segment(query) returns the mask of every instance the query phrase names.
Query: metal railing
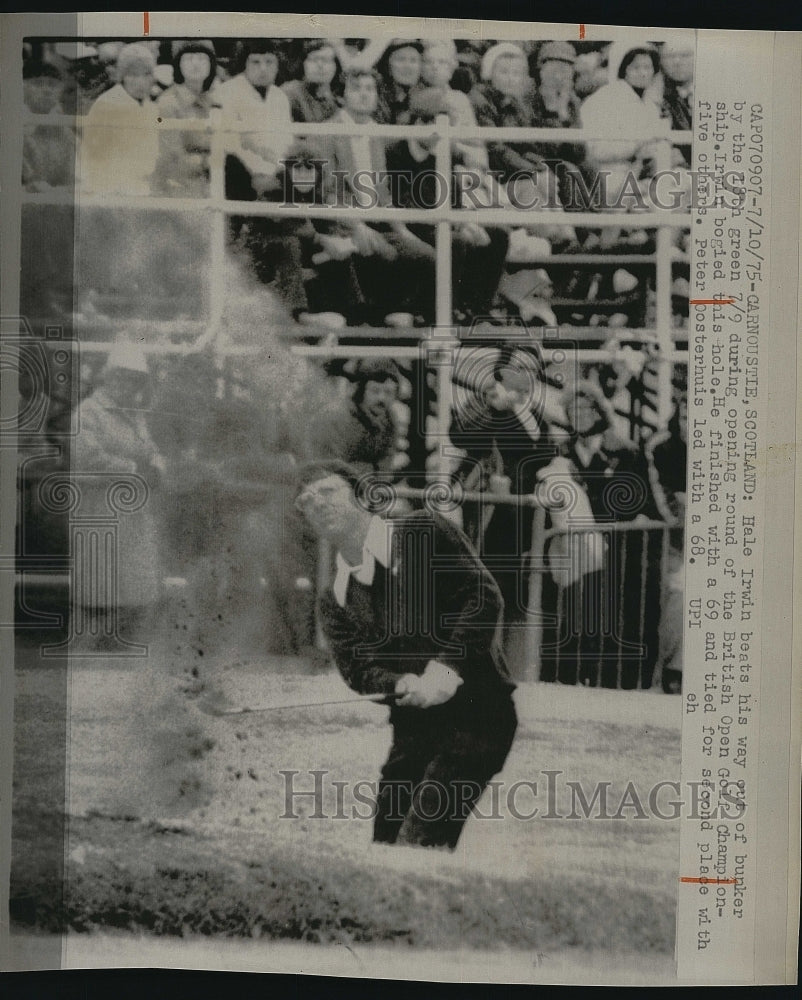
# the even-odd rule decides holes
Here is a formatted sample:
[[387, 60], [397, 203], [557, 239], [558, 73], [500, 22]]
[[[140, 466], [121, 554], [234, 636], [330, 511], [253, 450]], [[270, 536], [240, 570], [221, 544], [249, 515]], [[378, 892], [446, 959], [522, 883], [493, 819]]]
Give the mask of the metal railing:
[[[566, 254], [543, 257], [542, 263], [607, 264], [655, 264], [656, 319], [654, 328], [615, 330], [622, 338], [652, 344], [658, 366], [658, 421], [664, 425], [670, 413], [672, 365], [687, 362], [688, 352], [676, 350], [677, 331], [672, 326], [671, 297], [672, 262], [686, 257], [672, 253], [671, 230], [689, 228], [689, 217], [666, 211], [648, 211], [635, 213], [571, 212], [558, 217], [554, 210], [494, 208], [455, 209], [451, 207], [452, 141], [466, 140], [582, 143], [594, 139], [629, 139], [656, 140], [656, 170], [670, 169], [672, 144], [687, 144], [691, 135], [684, 131], [664, 131], [657, 135], [633, 136], [623, 124], [620, 134], [595, 135], [583, 129], [455, 127], [441, 114], [433, 125], [369, 126], [368, 135], [391, 139], [435, 139], [435, 168], [446, 181], [448, 193], [442, 205], [428, 209], [377, 207], [359, 216], [363, 209], [320, 205], [286, 205], [274, 202], [229, 200], [225, 195], [226, 134], [255, 131], [252, 126], [227, 123], [217, 109], [206, 119], [167, 119], [153, 126], [158, 131], [204, 131], [210, 136], [208, 197], [198, 198], [90, 194], [55, 191], [24, 194], [22, 203], [42, 206], [61, 205], [109, 210], [147, 210], [177, 213], [208, 213], [211, 237], [208, 267], [210, 308], [204, 331], [194, 342], [181, 344], [137, 342], [147, 353], [185, 355], [211, 346], [221, 358], [258, 353], [260, 349], [228, 343], [221, 325], [225, 300], [226, 218], [231, 215], [347, 221], [359, 217], [369, 222], [429, 223], [435, 226], [435, 326], [419, 332], [423, 343], [414, 346], [318, 344], [293, 344], [292, 352], [311, 358], [389, 357], [421, 361], [434, 367], [437, 378], [437, 410], [433, 437], [437, 451], [435, 475], [445, 474], [450, 465], [447, 442], [452, 403], [453, 357], [455, 349], [467, 343], [453, 324], [453, 290], [451, 284], [451, 228], [470, 219], [483, 225], [526, 226], [560, 220], [573, 226], [656, 230], [655, 254]], [[342, 123], [296, 123], [287, 133], [305, 138], [365, 133], [362, 125]], [[92, 127], [91, 117], [27, 116], [29, 124]], [[575, 356], [580, 363], [611, 360], [610, 352], [579, 348]], [[112, 341], [81, 340], [82, 351], [109, 351]], [[551, 360], [556, 349], [543, 345], [546, 361]], [[531, 642], [539, 642], [537, 629], [531, 629]], [[48, 348], [65, 344], [42, 341]], [[546, 538], [542, 524], [537, 537]], [[348, 329], [337, 332], [348, 337]], [[303, 328], [306, 336], [314, 329]]]

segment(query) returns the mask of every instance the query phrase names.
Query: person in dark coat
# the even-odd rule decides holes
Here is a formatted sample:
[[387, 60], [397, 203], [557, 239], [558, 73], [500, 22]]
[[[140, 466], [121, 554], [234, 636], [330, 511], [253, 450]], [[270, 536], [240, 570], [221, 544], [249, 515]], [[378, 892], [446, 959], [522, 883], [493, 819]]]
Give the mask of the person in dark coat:
[[[533, 351], [515, 350], [508, 345], [500, 351], [492, 375], [486, 385], [480, 385], [464, 400], [459, 397], [452, 411], [449, 439], [454, 446], [464, 450], [465, 457], [455, 473], [466, 490], [527, 496], [535, 490], [538, 471], [548, 465], [557, 452], [557, 439], [548, 420], [555, 415], [547, 404], [546, 388], [542, 380], [542, 358], [536, 344]], [[510, 504], [465, 503], [463, 510], [464, 528], [500, 587], [504, 602], [504, 650], [514, 676], [524, 676], [531, 665], [525, 662], [524, 634], [529, 600], [529, 560], [532, 543], [533, 512], [531, 508]]]
[[422, 509], [392, 522], [372, 513], [360, 497], [358, 470], [339, 462], [315, 462], [301, 469], [296, 504], [313, 530], [336, 548], [337, 573], [320, 600], [320, 619], [335, 662], [347, 683], [357, 692], [387, 695], [394, 738], [378, 787], [373, 836], [374, 842], [455, 848], [465, 822], [492, 776], [503, 768], [517, 725], [510, 681], [498, 641], [498, 625], [504, 608], [499, 589], [463, 533], [441, 516]]
[[290, 80], [282, 85], [282, 89], [289, 99], [293, 121], [319, 123], [329, 120], [338, 110], [339, 105], [332, 91], [332, 84], [340, 69], [333, 45], [326, 39], [312, 39], [303, 41], [303, 78]]
[[423, 44], [417, 39], [394, 39], [386, 49], [377, 64], [376, 69], [381, 79], [375, 120], [381, 124], [407, 124], [411, 123], [410, 101], [414, 94], [423, 86], [420, 80], [422, 65]]
[[[566, 452], [567, 466], [587, 497], [594, 522], [606, 538], [607, 556], [603, 573], [596, 573], [596, 594], [587, 604], [595, 606], [596, 635], [587, 634], [578, 678], [566, 676], [566, 662], [560, 667], [560, 658], [567, 649], [545, 643], [542, 679], [557, 678], [563, 682], [627, 689], [650, 687], [658, 654], [662, 533], [658, 530], [604, 531], [604, 527], [625, 523], [646, 525], [660, 519], [650, 485], [648, 461], [642, 449], [612, 433], [610, 406], [593, 383], [581, 382], [576, 388], [566, 390], [566, 407], [574, 432]], [[548, 601], [547, 588], [544, 588], [544, 601]], [[590, 653], [589, 639], [595, 640]]]

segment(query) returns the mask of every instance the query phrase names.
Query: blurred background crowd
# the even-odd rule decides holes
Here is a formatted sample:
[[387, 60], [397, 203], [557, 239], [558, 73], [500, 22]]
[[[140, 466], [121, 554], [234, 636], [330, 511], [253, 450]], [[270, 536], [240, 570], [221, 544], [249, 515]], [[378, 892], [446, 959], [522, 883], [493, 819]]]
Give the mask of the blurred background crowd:
[[[238, 622], [259, 646], [293, 654], [313, 647], [317, 551], [284, 506], [294, 464], [308, 457], [341, 457], [386, 483], [422, 486], [431, 470], [431, 426], [437, 408], [435, 375], [420, 363], [360, 358], [355, 328], [381, 329], [384, 343], [409, 342], [435, 319], [435, 226], [427, 222], [378, 223], [352, 212], [337, 219], [226, 215], [227, 337], [257, 350], [240, 363], [205, 349], [179, 357], [145, 353], [130, 341], [181, 343], [209, 317], [210, 227], [202, 203], [212, 195], [212, 126], [224, 133], [222, 196], [241, 202], [351, 204], [364, 193], [349, 184], [359, 170], [397, 178], [370, 191], [376, 205], [426, 209], [437, 198], [433, 141], [371, 134], [371, 125], [431, 125], [444, 114], [452, 127], [584, 128], [592, 138], [558, 142], [452, 138], [452, 203], [467, 220], [452, 227], [453, 322], [482, 332], [482, 349], [464, 348], [455, 366], [448, 446], [452, 477], [469, 490], [518, 494], [569, 483], [585, 498], [572, 522], [554, 509], [542, 600], [547, 616], [540, 679], [616, 687], [679, 686], [677, 624], [671, 625], [681, 566], [685, 487], [685, 370], [674, 369], [672, 418], [666, 428], [657, 408], [655, 230], [627, 224], [626, 214], [644, 211], [657, 162], [654, 139], [668, 130], [688, 130], [688, 144], [674, 143], [670, 161], [681, 186], [689, 184], [694, 58], [692, 39], [642, 44], [398, 39], [99, 40], [79, 42], [30, 41], [25, 48], [23, 186], [32, 195], [64, 190], [93, 196], [196, 199], [199, 210], [86, 207], [80, 211], [80, 240], [74, 240], [75, 206], [28, 203], [23, 207], [22, 310], [35, 329], [56, 323], [80, 340], [129, 342], [103, 354], [85, 355], [67, 390], [22, 378], [21, 392], [30, 413], [37, 392], [48, 395], [47, 436], [58, 441], [78, 405], [88, 416], [73, 443], [73, 467], [138, 472], [162, 498], [157, 519], [139, 518], [135, 559], [187, 583], [197, 643], [210, 643], [210, 622]], [[464, 505], [452, 512], [482, 552], [504, 591], [509, 655], [516, 657], [529, 598], [531, 513], [509, 504]], [[687, 220], [679, 216], [672, 237], [672, 321], [679, 345], [686, 340], [689, 286]], [[557, 371], [539, 350], [538, 328], [557, 329], [559, 343], [581, 329], [583, 346], [605, 350], [605, 359]], [[35, 497], [47, 463], [31, 463], [22, 479], [24, 549], [52, 545]], [[527, 204], [536, 196], [550, 207], [553, 223], [482, 225], [481, 207]], [[354, 347], [352, 359], [309, 364], [291, 355], [285, 340], [333, 338]], [[604, 176], [608, 210], [621, 212], [621, 226], [572, 225], [571, 213], [600, 210], [586, 196]], [[159, 590], [146, 573], [127, 601], [133, 622]], [[333, 135], [303, 135], [304, 123], [342, 123]], [[592, 526], [657, 524], [665, 527], [599, 533]], [[59, 114], [84, 116], [83, 124], [56, 121]], [[528, 330], [526, 344], [508, 333]], [[180, 118], [187, 127], [160, 128]]]

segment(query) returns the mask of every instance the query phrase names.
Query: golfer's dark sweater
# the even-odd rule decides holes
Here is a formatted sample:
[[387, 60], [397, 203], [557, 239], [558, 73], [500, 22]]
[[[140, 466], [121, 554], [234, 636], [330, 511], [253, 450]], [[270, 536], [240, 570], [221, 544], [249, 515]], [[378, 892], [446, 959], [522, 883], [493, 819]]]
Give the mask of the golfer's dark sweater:
[[[475, 725], [479, 720], [492, 718], [500, 701], [508, 701], [513, 687], [501, 652], [498, 631], [504, 605], [497, 585], [463, 532], [442, 517], [421, 510], [394, 522], [392, 568], [384, 568], [378, 561], [371, 586], [350, 578], [344, 607], [340, 607], [330, 588], [321, 597], [321, 621], [337, 666], [350, 687], [361, 693], [392, 693], [399, 677], [407, 673], [422, 674], [430, 659], [437, 659], [457, 672], [464, 681], [453, 698], [444, 704], [425, 711], [430, 723]], [[391, 708], [391, 720], [398, 725], [411, 716], [420, 716], [420, 709]]]

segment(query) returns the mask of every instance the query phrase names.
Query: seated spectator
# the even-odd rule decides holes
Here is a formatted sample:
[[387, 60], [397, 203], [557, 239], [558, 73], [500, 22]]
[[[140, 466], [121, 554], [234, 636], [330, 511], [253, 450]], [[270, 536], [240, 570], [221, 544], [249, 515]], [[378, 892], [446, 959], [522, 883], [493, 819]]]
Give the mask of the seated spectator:
[[[568, 41], [549, 41], [542, 44], [530, 61], [535, 88], [532, 94], [531, 103], [534, 127], [580, 128], [580, 102], [574, 90], [574, 69], [576, 58], [573, 47]], [[578, 143], [562, 142], [544, 144], [540, 151], [546, 158], [561, 160], [576, 167], [580, 166], [584, 159], [584, 147]]]
[[282, 89], [289, 99], [292, 119], [297, 122], [325, 122], [337, 112], [339, 105], [332, 92], [332, 84], [340, 69], [333, 45], [328, 39], [312, 39], [303, 41], [303, 78], [289, 81], [283, 84]]
[[[470, 96], [478, 125], [501, 127], [534, 127], [533, 111], [523, 101], [530, 83], [526, 56], [516, 44], [504, 42], [491, 46], [482, 59], [482, 82], [475, 87]], [[498, 173], [508, 200], [515, 206], [562, 211], [556, 177], [549, 169], [535, 143], [492, 141], [488, 142], [489, 167]], [[577, 238], [571, 226], [557, 226], [547, 230], [556, 242], [574, 243]], [[536, 225], [532, 230], [533, 235], [541, 234]]]
[[[618, 203], [618, 195], [629, 177], [640, 178], [645, 161], [653, 152], [652, 140], [664, 130], [657, 105], [651, 97], [649, 89], [659, 68], [658, 54], [652, 46], [625, 46], [615, 43], [611, 47], [609, 59], [609, 82], [584, 100], [580, 110], [582, 125], [592, 136], [586, 145], [589, 166], [595, 172], [602, 170], [608, 172], [608, 199], [611, 204]], [[605, 138], [611, 134], [622, 138]]]
[[145, 196], [150, 193], [151, 179], [158, 155], [158, 137], [155, 127], [156, 112], [150, 94], [153, 83], [156, 61], [151, 49], [138, 41], [123, 47], [117, 61], [116, 72], [119, 82], [98, 97], [88, 113], [81, 145], [82, 184], [86, 191], [95, 194], [120, 194]]
[[420, 81], [422, 62], [423, 45], [418, 39], [395, 39], [385, 50], [376, 67], [380, 77], [378, 101], [375, 119], [380, 124], [409, 124], [411, 120], [409, 104], [412, 94], [423, 86]]
[[[194, 40], [174, 43], [173, 73], [174, 83], [155, 101], [159, 116], [165, 120], [180, 118], [201, 119], [208, 118], [211, 108], [215, 105], [214, 86], [216, 79], [216, 56], [212, 42], [205, 40]], [[179, 131], [164, 130], [159, 133], [159, 154], [153, 179], [154, 194], [190, 197], [202, 197], [208, 195], [210, 139], [208, 132], [196, 130]]]
[[[79, 43], [54, 43], [46, 61], [52, 61], [63, 74], [64, 86], [61, 103], [66, 114], [86, 115], [99, 96], [119, 82], [116, 75], [116, 66], [111, 67], [100, 62], [97, 47], [78, 42]], [[110, 60], [115, 63], [120, 50]], [[124, 43], [120, 43], [121, 50]]]
[[[393, 313], [403, 313], [410, 325], [422, 302], [433, 301], [433, 251], [429, 245], [404, 224], [371, 224], [350, 220], [341, 224], [341, 235], [348, 235], [354, 246], [354, 263], [360, 289], [360, 298], [349, 307], [350, 318], [380, 326]], [[327, 175], [327, 198], [333, 204], [358, 205], [364, 203], [365, 194], [354, 181], [359, 174], [368, 187], [368, 203], [391, 206], [392, 200], [386, 177], [387, 169], [384, 140], [370, 135], [369, 125], [375, 120], [378, 98], [378, 78], [374, 71], [355, 70], [345, 75], [343, 106], [332, 118], [331, 122], [343, 122], [351, 127], [341, 135], [327, 137], [323, 147], [323, 158]]]
[[[422, 64], [422, 79], [427, 86], [441, 90], [444, 94], [450, 123], [454, 127], [464, 126], [473, 127], [477, 124], [473, 108], [467, 94], [451, 87], [451, 80], [458, 67], [457, 51], [454, 42], [438, 40], [424, 44]], [[452, 144], [453, 156], [468, 168], [487, 170], [489, 165], [487, 153], [483, 141], [476, 139], [457, 139]]]
[[[456, 321], [466, 326], [476, 317], [488, 315], [502, 275], [509, 239], [506, 229], [498, 227], [482, 228], [466, 214], [465, 224], [455, 227], [452, 243], [452, 281]], [[399, 207], [430, 208], [436, 205], [443, 194], [436, 170], [436, 159], [433, 149], [434, 140], [410, 139], [391, 144], [387, 152], [388, 167], [397, 179], [393, 193]], [[410, 102], [411, 124], [432, 124], [438, 115], [448, 113], [448, 97], [441, 89], [423, 88], [414, 94]], [[429, 267], [427, 274], [427, 288], [420, 287], [417, 308], [429, 322], [433, 321], [434, 293], [434, 267]], [[434, 261], [435, 226], [424, 223], [410, 223], [408, 228], [418, 240], [430, 247], [430, 257]], [[459, 208], [462, 203], [459, 186], [452, 175], [452, 205]], [[462, 164], [456, 161], [453, 166], [456, 171]]]
[[[486, 52], [482, 60], [481, 69], [482, 82], [471, 91], [470, 98], [478, 125], [494, 127], [531, 127], [533, 123], [531, 111], [525, 107], [523, 98], [529, 82], [526, 58], [522, 50], [512, 42], [503, 42], [495, 45]], [[489, 144], [489, 161], [492, 169], [501, 172], [503, 180], [519, 172], [533, 173], [545, 169], [542, 162], [543, 158], [535, 152], [532, 144], [512, 143], [491, 140]]]
[[270, 39], [250, 39], [238, 44], [234, 66], [236, 74], [220, 86], [218, 94], [225, 125], [249, 125], [249, 131], [234, 131], [227, 134], [226, 181], [226, 197], [236, 200], [253, 200], [268, 191], [277, 190], [279, 186], [278, 173], [280, 162], [293, 140], [291, 111], [288, 96], [274, 84], [279, 70], [278, 45]]
[[[361, 296], [351, 258], [356, 249], [345, 224], [310, 218], [265, 216], [250, 218], [245, 229], [244, 243], [252, 258], [254, 269], [260, 280], [271, 286], [298, 322], [338, 328], [345, 325], [344, 315], [354, 301], [361, 301]], [[325, 178], [320, 153], [304, 142], [299, 142], [287, 151], [279, 174], [280, 188], [265, 195], [263, 200], [295, 204], [325, 204]]]
[[[664, 43], [660, 53], [660, 63], [663, 79], [662, 114], [671, 121], [671, 130], [692, 130], [693, 124], [694, 62], [695, 58], [694, 41], [690, 38], [686, 40], [670, 40]], [[689, 144], [678, 147], [686, 166], [691, 166], [691, 146]]]
[[[23, 142], [22, 184], [29, 191], [42, 191], [54, 188], [71, 187], [74, 179], [76, 146], [73, 129], [68, 125], [38, 124], [33, 125], [25, 124]], [[53, 64], [29, 61], [23, 64], [23, 95], [26, 111], [38, 116], [64, 113], [60, 103], [63, 86], [61, 74]]]

